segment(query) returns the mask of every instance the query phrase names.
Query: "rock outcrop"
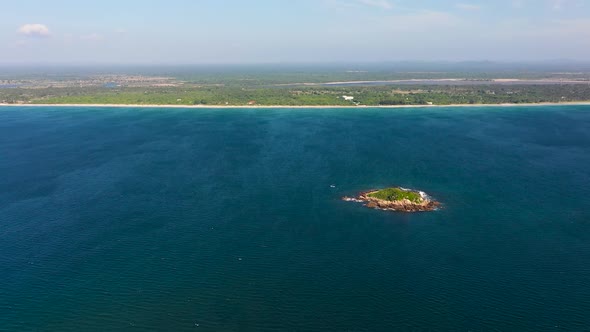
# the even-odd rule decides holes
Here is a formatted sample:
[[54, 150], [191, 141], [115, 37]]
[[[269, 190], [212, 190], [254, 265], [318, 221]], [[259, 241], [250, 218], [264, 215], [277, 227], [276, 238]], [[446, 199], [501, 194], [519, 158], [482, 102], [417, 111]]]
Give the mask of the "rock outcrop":
[[[360, 193], [357, 197], [343, 197], [342, 199], [345, 201], [362, 203], [368, 208], [392, 211], [405, 212], [425, 212], [438, 210], [437, 209], [442, 205], [423, 192], [400, 188], [388, 188], [390, 189], [378, 190], [374, 190]], [[388, 191], [387, 190], [394, 191], [399, 194], [386, 199], [379, 197], [381, 192]]]

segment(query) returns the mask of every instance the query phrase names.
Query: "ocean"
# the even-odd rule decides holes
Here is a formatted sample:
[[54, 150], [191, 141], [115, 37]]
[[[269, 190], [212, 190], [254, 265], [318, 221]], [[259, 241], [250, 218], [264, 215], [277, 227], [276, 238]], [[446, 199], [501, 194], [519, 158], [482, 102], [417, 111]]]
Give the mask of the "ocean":
[[[192, 109], [21, 107], [0, 107], [0, 331], [97, 331], [120, 330], [285, 331], [590, 331], [590, 106], [497, 107], [401, 109]], [[379, 211], [341, 200], [343, 196], [390, 185], [423, 190], [444, 204], [440, 211], [412, 214]]]

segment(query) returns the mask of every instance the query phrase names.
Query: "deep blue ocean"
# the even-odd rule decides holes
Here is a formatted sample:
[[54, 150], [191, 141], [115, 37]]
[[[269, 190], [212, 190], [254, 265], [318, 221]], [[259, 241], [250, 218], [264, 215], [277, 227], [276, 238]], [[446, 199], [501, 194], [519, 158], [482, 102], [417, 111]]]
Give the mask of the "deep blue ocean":
[[[273, 331], [590, 331], [590, 107], [585, 106], [397, 109], [236, 109], [33, 108], [0, 107], [0, 331], [93, 331], [132, 330]], [[402, 186], [426, 191], [445, 205], [439, 212], [415, 214], [378, 211], [340, 200], [342, 196], [385, 186]]]

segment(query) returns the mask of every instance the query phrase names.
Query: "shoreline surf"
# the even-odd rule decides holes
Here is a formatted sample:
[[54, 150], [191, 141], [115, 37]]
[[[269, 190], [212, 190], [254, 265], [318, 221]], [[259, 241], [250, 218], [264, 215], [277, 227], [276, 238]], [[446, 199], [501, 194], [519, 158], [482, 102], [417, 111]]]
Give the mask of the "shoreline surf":
[[98, 108], [102, 107], [107, 108], [175, 108], [198, 109], [292, 109], [311, 109], [315, 108], [322, 109], [338, 108], [357, 109], [377, 108], [390, 109], [413, 108], [451, 108], [460, 107], [464, 108], [473, 107], [523, 107], [546, 106], [590, 106], [590, 101], [584, 101], [582, 102], [542, 103], [528, 103], [516, 104], [512, 103], [494, 104], [460, 104], [438, 105], [378, 105], [372, 106], [366, 105], [352, 106], [334, 105], [295, 105], [291, 106], [287, 105], [196, 105], [173, 105], [151, 104], [14, 104], [0, 103], [0, 107], [81, 107]]

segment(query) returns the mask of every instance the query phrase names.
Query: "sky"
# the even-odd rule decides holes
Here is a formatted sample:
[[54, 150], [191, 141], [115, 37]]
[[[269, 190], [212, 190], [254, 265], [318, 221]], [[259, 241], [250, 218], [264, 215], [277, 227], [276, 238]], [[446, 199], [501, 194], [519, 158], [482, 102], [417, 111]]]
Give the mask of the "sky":
[[414, 61], [537, 61], [561, 59], [590, 60], [590, 0], [287, 0], [8, 0], [2, 2], [0, 16], [0, 64], [120, 64], [301, 63]]

